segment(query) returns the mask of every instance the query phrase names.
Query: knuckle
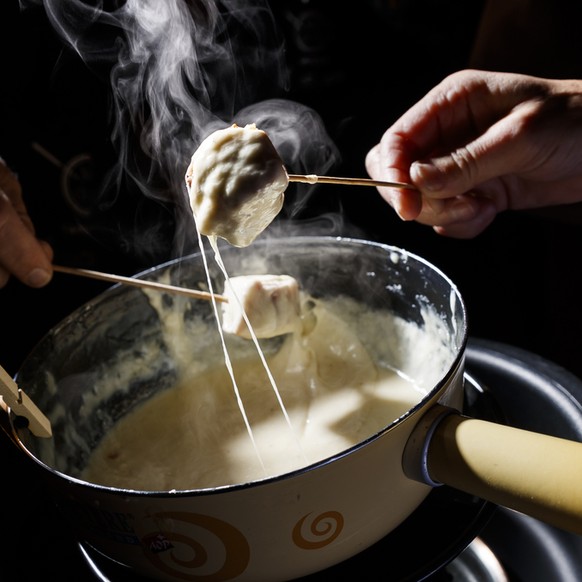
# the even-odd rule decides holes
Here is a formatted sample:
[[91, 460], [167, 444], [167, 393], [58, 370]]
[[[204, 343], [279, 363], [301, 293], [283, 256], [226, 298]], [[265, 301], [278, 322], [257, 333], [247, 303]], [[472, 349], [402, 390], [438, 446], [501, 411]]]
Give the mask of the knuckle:
[[451, 155], [452, 160], [457, 172], [458, 176], [465, 184], [472, 184], [476, 183], [478, 178], [479, 168], [476, 155], [471, 150], [468, 146], [457, 149]]

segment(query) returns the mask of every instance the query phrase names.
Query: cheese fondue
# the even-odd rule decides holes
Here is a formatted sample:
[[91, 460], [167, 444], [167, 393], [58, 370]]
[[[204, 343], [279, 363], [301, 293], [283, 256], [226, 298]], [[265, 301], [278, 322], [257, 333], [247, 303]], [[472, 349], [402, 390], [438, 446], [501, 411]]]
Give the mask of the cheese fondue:
[[[184, 372], [175, 386], [149, 399], [116, 423], [92, 455], [82, 478], [96, 483], [123, 488], [147, 490], [179, 490], [212, 487], [248, 482], [292, 471], [336, 454], [360, 442], [391, 423], [421, 400], [441, 372], [438, 361], [448, 362], [449, 355], [431, 333], [387, 313], [370, 312], [350, 301], [321, 302], [308, 299], [313, 319], [304, 322], [304, 329], [286, 337], [279, 349], [266, 357], [291, 420], [292, 432], [281, 413], [263, 367], [250, 351], [232, 361], [240, 395], [253, 430], [256, 451], [248, 436], [232, 391], [231, 381], [221, 361], [203, 371], [198, 366]], [[413, 360], [431, 354], [430, 370], [407, 360], [412, 356], [401, 354], [393, 360], [406, 371], [390, 368], [379, 342], [386, 333], [402, 346], [415, 346]], [[411, 366], [417, 369], [419, 376], [412, 380], [407, 369]], [[436, 317], [431, 325], [440, 325]], [[249, 343], [233, 337], [235, 342]]]
[[[346, 297], [318, 301], [300, 292], [297, 281], [288, 275], [248, 275], [229, 278], [216, 245], [216, 237], [222, 237], [235, 246], [248, 246], [270, 223], [282, 207], [288, 176], [268, 136], [251, 124], [243, 128], [234, 125], [207, 138], [193, 155], [186, 179], [202, 252], [202, 234], [208, 235], [226, 282], [221, 328], [218, 310], [214, 307], [224, 357], [205, 362], [206, 345], [190, 352], [181, 345], [188, 338], [175, 329], [167, 333], [176, 349], [181, 372], [175, 385], [152, 397], [116, 422], [91, 456], [81, 477], [94, 483], [128, 489], [153, 490], [191, 490], [251, 482], [293, 471], [340, 453], [382, 430], [418, 403], [440, 377], [451, 360], [450, 349], [441, 341], [443, 321], [435, 314], [426, 314], [424, 326], [433, 326], [432, 332], [385, 311], [374, 311]], [[273, 349], [273, 342], [265, 354], [258, 339], [284, 335]], [[174, 314], [164, 322], [183, 321]], [[207, 332], [196, 336], [207, 341]], [[158, 311], [164, 306], [157, 297]], [[246, 349], [253, 344], [257, 352]]]

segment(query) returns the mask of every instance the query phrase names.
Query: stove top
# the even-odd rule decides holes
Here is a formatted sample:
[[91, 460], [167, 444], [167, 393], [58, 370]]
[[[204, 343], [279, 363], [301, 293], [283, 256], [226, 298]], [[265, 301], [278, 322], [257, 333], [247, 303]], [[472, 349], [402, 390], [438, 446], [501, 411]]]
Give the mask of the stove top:
[[[502, 508], [444, 485], [433, 490], [423, 504], [399, 527], [369, 549], [325, 571], [301, 578], [302, 582], [347, 578], [369, 581], [441, 581], [515, 582], [578, 581], [582, 579], [582, 537], [552, 527], [516, 512]], [[472, 339], [468, 344], [465, 389], [468, 415], [498, 421], [522, 428], [582, 441], [582, 381], [565, 370], [533, 354], [504, 344]], [[1, 453], [13, 476], [6, 488], [3, 483], [4, 527], [0, 538], [1, 550], [16, 566], [10, 574], [3, 572], [2, 579], [8, 582], [25, 582], [53, 576], [60, 580], [93, 580], [105, 582], [140, 582], [141, 578], [76, 541], [58, 514], [51, 501], [27, 475], [30, 470], [23, 455], [9, 444], [10, 450]], [[413, 563], [407, 558], [412, 547], [415, 557]]]

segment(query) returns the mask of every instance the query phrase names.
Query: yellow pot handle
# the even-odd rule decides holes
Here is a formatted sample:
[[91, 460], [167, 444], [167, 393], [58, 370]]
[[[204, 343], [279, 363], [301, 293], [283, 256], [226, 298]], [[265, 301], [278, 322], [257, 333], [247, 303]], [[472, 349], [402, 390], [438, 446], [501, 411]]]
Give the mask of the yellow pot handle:
[[432, 479], [488, 500], [500, 505], [514, 509], [562, 529], [582, 534], [582, 443], [537, 433], [482, 420], [464, 417], [458, 414], [448, 414], [443, 417], [436, 427], [428, 447], [427, 468]]

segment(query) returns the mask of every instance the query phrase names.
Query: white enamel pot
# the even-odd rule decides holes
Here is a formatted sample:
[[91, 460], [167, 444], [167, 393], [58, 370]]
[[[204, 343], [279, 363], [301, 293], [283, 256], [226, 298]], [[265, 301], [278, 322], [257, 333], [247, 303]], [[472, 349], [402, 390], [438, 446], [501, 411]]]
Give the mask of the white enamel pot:
[[[52, 423], [53, 439], [41, 439], [18, 427], [13, 414], [7, 415], [6, 430], [20, 449], [34, 460], [78, 538], [109, 558], [153, 579], [174, 581], [193, 580], [288, 580], [316, 572], [346, 559], [378, 541], [404, 521], [420, 505], [434, 486], [444, 483], [525, 512], [582, 534], [582, 444], [461, 417], [467, 324], [464, 302], [452, 281], [424, 259], [393, 247], [359, 240], [325, 237], [295, 237], [258, 242], [245, 249], [226, 249], [223, 256], [232, 275], [252, 272], [258, 254], [270, 272], [296, 276], [302, 288], [314, 295], [346, 294], [375, 308], [388, 309], [422, 326], [422, 309], [431, 306], [445, 323], [443, 338], [452, 352], [449, 366], [423, 399], [398, 420], [387, 419], [385, 428], [345, 452], [289, 474], [245, 484], [201, 490], [144, 492], [93, 485], [78, 478], [90, 453], [114, 422], [138, 403], [173, 384], [175, 373], [170, 357], [159, 357], [125, 379], [123, 386], [99, 395], [100, 378], [123, 359], [143, 358], [143, 346], [156, 344], [164, 355], [164, 339], [159, 318], [141, 289], [114, 286], [74, 313], [48, 333], [22, 365], [16, 380]], [[197, 255], [156, 267], [141, 277], [197, 288], [206, 284], [201, 258]], [[213, 316], [207, 303], [190, 299], [193, 311], [208, 309], [209, 323]], [[167, 310], [184, 302], [168, 296], [165, 300]]]

